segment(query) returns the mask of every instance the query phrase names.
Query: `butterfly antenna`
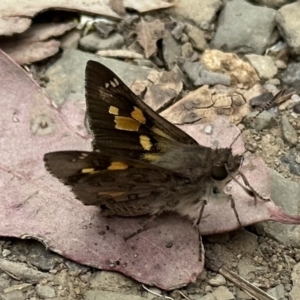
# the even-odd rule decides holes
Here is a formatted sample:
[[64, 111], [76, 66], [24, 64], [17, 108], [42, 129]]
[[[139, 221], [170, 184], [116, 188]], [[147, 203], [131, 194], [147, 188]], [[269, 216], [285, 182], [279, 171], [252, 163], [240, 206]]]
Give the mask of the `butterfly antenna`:
[[[280, 104], [287, 100], [294, 92], [292, 91], [288, 93], [286, 93], [286, 88], [284, 88], [281, 90], [273, 97], [266, 103], [262, 106], [264, 107], [258, 107], [257, 110], [258, 110], [257, 114], [252, 117], [251, 119], [252, 123], [262, 112], [267, 110], [271, 108], [274, 104], [275, 103]], [[240, 132], [235, 138], [231, 144], [230, 147], [231, 149], [233, 145], [241, 135], [242, 135], [243, 131], [240, 131]], [[243, 155], [248, 151], [250, 151], [247, 148], [246, 151], [241, 155]]]
[[286, 90], [286, 88], [284, 88], [281, 90], [262, 107], [259, 107], [257, 108], [258, 110], [257, 114], [253, 117], [253, 120], [259, 116], [262, 112], [271, 108], [273, 104], [285, 94]]
[[[257, 203], [257, 197], [266, 202], [268, 202], [271, 200], [268, 198], [264, 197], [260, 194], [253, 188], [244, 174], [239, 170], [237, 175], [240, 175], [244, 183], [244, 185], [237, 180], [234, 176], [232, 176], [227, 168], [227, 166], [225, 163], [225, 167], [229, 177], [236, 182], [239, 186], [243, 188], [244, 191], [248, 194], [255, 197], [254, 198], [255, 206]], [[241, 163], [241, 167], [243, 162], [243, 160]]]

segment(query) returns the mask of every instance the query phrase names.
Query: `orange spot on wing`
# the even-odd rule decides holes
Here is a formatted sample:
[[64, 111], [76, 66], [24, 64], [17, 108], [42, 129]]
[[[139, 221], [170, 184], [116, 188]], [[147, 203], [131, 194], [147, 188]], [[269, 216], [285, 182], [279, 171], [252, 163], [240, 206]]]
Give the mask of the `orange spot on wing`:
[[112, 164], [106, 169], [111, 170], [124, 170], [128, 168], [128, 165], [122, 162], [118, 161], [115, 161], [110, 163]]
[[114, 106], [110, 106], [109, 109], [109, 113], [114, 115], [118, 115], [119, 113], [119, 109], [118, 108]]
[[133, 119], [128, 117], [116, 116], [115, 119], [115, 128], [122, 130], [134, 131], [138, 131], [140, 126], [140, 123]]
[[149, 137], [145, 135], [140, 135], [140, 144], [142, 145], [143, 149], [149, 151], [151, 149], [152, 145], [152, 144]]
[[140, 108], [134, 107], [134, 111], [131, 112], [131, 114], [132, 118], [143, 124], [145, 124], [146, 123], [146, 119], [142, 111], [143, 110], [138, 109]]

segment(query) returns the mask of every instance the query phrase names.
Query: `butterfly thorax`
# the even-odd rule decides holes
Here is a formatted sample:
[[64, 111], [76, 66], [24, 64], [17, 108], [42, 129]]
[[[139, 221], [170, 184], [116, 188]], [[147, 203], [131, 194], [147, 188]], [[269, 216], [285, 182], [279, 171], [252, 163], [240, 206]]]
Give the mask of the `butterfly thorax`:
[[222, 180], [226, 178], [229, 171], [233, 176], [239, 168], [241, 163], [241, 156], [237, 155], [233, 155], [232, 150], [229, 148], [214, 149], [198, 145], [184, 145], [179, 143], [173, 145], [171, 149], [157, 160], [155, 164], [161, 167], [169, 169], [189, 178], [193, 183], [203, 177], [211, 178], [217, 180]]

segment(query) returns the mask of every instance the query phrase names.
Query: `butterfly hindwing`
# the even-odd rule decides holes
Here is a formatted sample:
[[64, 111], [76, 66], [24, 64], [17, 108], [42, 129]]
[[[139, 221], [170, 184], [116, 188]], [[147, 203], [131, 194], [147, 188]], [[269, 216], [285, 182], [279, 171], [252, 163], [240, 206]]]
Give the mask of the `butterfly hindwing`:
[[128, 88], [113, 72], [103, 65], [94, 61], [88, 61], [86, 69], [86, 90], [87, 112], [91, 129], [94, 135], [93, 146], [94, 150], [102, 150], [106, 152], [151, 162], [162, 155], [170, 149], [174, 143], [191, 144], [198, 144], [190, 136], [160, 116], [155, 112]]
[[87, 205], [97, 205], [108, 212], [107, 214], [129, 216], [152, 213], [167, 205], [166, 203], [172, 200], [177, 184], [182, 179], [180, 175], [173, 172], [150, 164], [95, 152], [73, 151], [59, 151], [45, 154], [44, 159], [46, 167], [50, 173], [59, 179], [65, 184], [71, 186], [72, 190], [79, 200]]

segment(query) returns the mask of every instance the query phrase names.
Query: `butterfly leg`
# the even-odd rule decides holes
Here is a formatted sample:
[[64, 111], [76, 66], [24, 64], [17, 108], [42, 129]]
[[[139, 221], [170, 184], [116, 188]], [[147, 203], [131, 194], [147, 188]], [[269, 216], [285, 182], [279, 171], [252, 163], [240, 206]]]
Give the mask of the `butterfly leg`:
[[[248, 180], [245, 175], [241, 172], [239, 172], [240, 175], [244, 182], [244, 183], [250, 191], [252, 196], [254, 197], [254, 202], [256, 206], [257, 202], [257, 197], [266, 202], [268, 202], [271, 200], [268, 198], [266, 198], [262, 196], [256, 191], [255, 190], [250, 184]], [[249, 191], [245, 190], [248, 192], [249, 192]]]
[[201, 221], [204, 209], [207, 203], [207, 201], [205, 200], [200, 200], [200, 206], [198, 215], [196, 219], [194, 220], [193, 225], [197, 230], [198, 234], [198, 235], [201, 241], [201, 234], [199, 226]]
[[233, 199], [232, 195], [229, 195], [231, 207], [233, 210], [238, 223], [240, 227], [243, 227], [239, 217], [236, 209], [235, 206], [234, 197]]

